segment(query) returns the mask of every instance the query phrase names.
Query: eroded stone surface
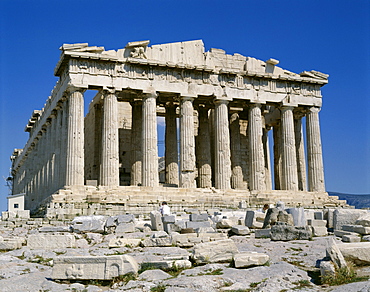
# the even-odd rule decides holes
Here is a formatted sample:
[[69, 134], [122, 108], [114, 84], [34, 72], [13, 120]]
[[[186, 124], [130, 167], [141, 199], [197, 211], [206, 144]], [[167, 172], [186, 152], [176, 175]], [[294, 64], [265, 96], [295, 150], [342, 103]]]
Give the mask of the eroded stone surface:
[[138, 264], [131, 256], [125, 255], [121, 255], [119, 256], [93, 257], [76, 256], [78, 257], [59, 257], [54, 260], [54, 264], [52, 276], [53, 279], [98, 279], [107, 280], [130, 273], [136, 274], [138, 271]]
[[197, 264], [203, 263], [226, 262], [230, 262], [232, 259], [234, 254], [238, 253], [238, 249], [233, 241], [228, 239], [218, 241], [206, 243], [200, 243], [194, 246], [192, 254], [192, 258]]

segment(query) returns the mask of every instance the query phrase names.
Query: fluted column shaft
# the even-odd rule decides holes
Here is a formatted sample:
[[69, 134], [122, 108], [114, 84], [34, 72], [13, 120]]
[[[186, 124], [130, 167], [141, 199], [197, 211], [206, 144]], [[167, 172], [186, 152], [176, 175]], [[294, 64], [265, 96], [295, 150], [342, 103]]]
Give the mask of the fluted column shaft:
[[231, 170], [230, 147], [230, 136], [229, 132], [228, 109], [228, 101], [224, 100], [215, 100], [215, 165], [215, 188], [220, 189], [230, 189], [231, 187], [230, 178], [231, 180]]
[[232, 171], [231, 178], [231, 187], [234, 189], [243, 189], [243, 174], [241, 164], [240, 138], [240, 129], [239, 116], [236, 112], [230, 116], [230, 138], [231, 160], [231, 167]]
[[143, 112], [142, 105], [142, 100], [137, 100], [132, 103], [132, 121], [131, 144], [131, 172], [130, 176], [131, 182], [129, 183], [133, 186], [141, 185], [142, 179], [142, 123], [143, 125], [142, 116]]
[[102, 135], [101, 167], [100, 170], [100, 185], [105, 186], [109, 186], [114, 187], [119, 186], [119, 145], [118, 122], [118, 109], [117, 98], [116, 94], [108, 91], [104, 91], [103, 110]]
[[142, 166], [142, 185], [147, 186], [154, 187], [159, 185], [158, 164], [157, 132], [156, 111], [156, 93], [148, 93], [143, 95], [143, 106], [142, 111], [143, 120], [142, 131], [143, 135], [142, 144], [143, 157]]
[[69, 94], [68, 101], [68, 118], [67, 141], [67, 148], [66, 179], [65, 184], [69, 186], [78, 185], [84, 185], [84, 110], [83, 91], [78, 89], [73, 91]]
[[319, 117], [319, 108], [311, 107], [306, 116], [307, 147], [308, 165], [308, 177], [309, 191], [314, 192], [324, 192], [325, 190], [324, 174], [323, 165], [322, 150], [320, 130]]
[[293, 107], [282, 107], [281, 112], [282, 150], [282, 186], [284, 190], [289, 190], [298, 191], [298, 179], [297, 170], [296, 151], [294, 131]]
[[266, 190], [272, 190], [271, 168], [270, 155], [270, 151], [268, 135], [269, 129], [265, 124], [265, 128], [263, 128], [263, 138], [262, 136], [264, 153], [265, 165], [265, 180]]
[[67, 154], [67, 139], [68, 117], [68, 103], [65, 99], [62, 105], [61, 114], [60, 135], [59, 139], [60, 143], [60, 147], [61, 147], [59, 160], [60, 160], [59, 182], [58, 188], [60, 188], [66, 185], [66, 176]]
[[249, 137], [250, 163], [250, 175], [249, 184], [250, 190], [258, 190], [260, 191], [265, 190], [265, 178], [264, 155], [262, 139], [262, 121], [261, 104], [251, 104], [249, 109], [248, 130]]
[[165, 123], [165, 183], [169, 184], [179, 185], [178, 166], [178, 156], [177, 137], [176, 114], [176, 106], [171, 102], [166, 104]]
[[298, 184], [298, 189], [303, 191], [307, 191], [307, 186], [306, 167], [306, 163], [304, 145], [303, 133], [302, 124], [302, 120], [301, 116], [294, 120], [295, 132], [295, 140], [296, 148], [297, 162]]
[[275, 190], [280, 190], [282, 189], [281, 184], [281, 172], [282, 174], [281, 167], [281, 129], [280, 124], [278, 124], [273, 126], [273, 137], [274, 143], [273, 147], [274, 155], [274, 182]]
[[195, 180], [195, 145], [194, 128], [193, 105], [193, 97], [182, 96], [180, 104], [180, 172], [181, 170], [180, 179], [180, 187], [187, 188], [192, 188], [196, 187]]
[[210, 149], [211, 143], [210, 139], [208, 109], [201, 107], [198, 111], [199, 124], [197, 142], [197, 152], [196, 156], [198, 168], [198, 187], [203, 188], [208, 188], [212, 187], [212, 178], [211, 157], [211, 153]]
[[51, 182], [50, 188], [51, 186], [51, 191], [54, 192], [57, 188], [57, 187], [59, 176], [58, 172], [59, 168], [58, 162], [59, 150], [60, 145], [58, 143], [58, 138], [59, 134], [58, 131], [59, 131], [58, 127], [59, 125], [60, 111], [58, 111], [59, 107], [54, 111], [54, 115], [52, 123], [53, 127], [53, 138], [52, 136], [53, 144], [53, 152], [52, 165], [53, 167], [51, 175]]

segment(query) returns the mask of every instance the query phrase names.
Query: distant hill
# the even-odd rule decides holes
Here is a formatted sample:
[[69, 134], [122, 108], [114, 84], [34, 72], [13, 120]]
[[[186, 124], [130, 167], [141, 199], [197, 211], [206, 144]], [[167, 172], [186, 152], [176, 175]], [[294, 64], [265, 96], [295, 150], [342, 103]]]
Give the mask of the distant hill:
[[357, 209], [370, 208], [370, 194], [364, 194], [360, 195], [348, 194], [333, 192], [328, 191], [329, 195], [332, 196], [337, 196], [342, 200], [346, 200], [349, 205], [353, 206]]

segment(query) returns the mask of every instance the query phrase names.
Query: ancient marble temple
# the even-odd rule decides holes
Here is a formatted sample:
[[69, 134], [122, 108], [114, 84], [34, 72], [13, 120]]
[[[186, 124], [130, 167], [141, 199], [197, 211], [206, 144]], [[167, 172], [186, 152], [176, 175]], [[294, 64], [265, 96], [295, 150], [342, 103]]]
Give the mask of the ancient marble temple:
[[[150, 41], [129, 42], [123, 49], [106, 51], [103, 47], [90, 46], [86, 43], [63, 44], [61, 56], [54, 73], [59, 79], [43, 108], [34, 111], [25, 129], [29, 134], [29, 140], [23, 149], [16, 149], [12, 156], [13, 194], [25, 193], [26, 208], [34, 210], [42, 206], [49, 211], [56, 208], [79, 210], [80, 215], [86, 213], [86, 203], [110, 205], [111, 210], [122, 211], [134, 205], [144, 210], [149, 203], [156, 205], [159, 200], [168, 199], [173, 205], [234, 206], [241, 201], [250, 206], [281, 198], [295, 205], [323, 205], [333, 201], [325, 192], [319, 114], [322, 104], [321, 87], [327, 83], [328, 75], [315, 71], [305, 71], [297, 74], [278, 67], [279, 61], [274, 59], [264, 61], [238, 54], [229, 55], [220, 49], [211, 49], [206, 53], [202, 40], [148, 46]], [[164, 180], [159, 180], [157, 125], [157, 116], [165, 117], [165, 135]], [[84, 96], [88, 90], [97, 93], [90, 104], [88, 114], [84, 113]], [[108, 212], [108, 208], [95, 207], [95, 211]]]

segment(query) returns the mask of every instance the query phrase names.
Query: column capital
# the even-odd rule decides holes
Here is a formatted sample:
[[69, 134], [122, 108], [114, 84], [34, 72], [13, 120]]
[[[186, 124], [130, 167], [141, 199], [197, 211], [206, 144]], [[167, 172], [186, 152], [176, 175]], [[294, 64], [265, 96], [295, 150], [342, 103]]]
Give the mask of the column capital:
[[197, 96], [185, 95], [181, 95], [180, 97], [180, 101], [193, 101], [196, 97]]
[[293, 110], [294, 115], [294, 119], [301, 119], [305, 116], [307, 112], [304, 108], [300, 107], [298, 107]]
[[169, 101], [165, 102], [165, 108], [169, 108], [172, 107], [176, 108], [179, 106], [173, 101]]
[[226, 99], [218, 98], [216, 98], [213, 100], [214, 104], [224, 104], [228, 105], [228, 104], [230, 100]]
[[321, 107], [309, 107], [311, 108], [307, 108], [307, 113], [319, 113], [321, 111]]
[[77, 91], [83, 94], [87, 89], [87, 88], [78, 87], [73, 85], [69, 85], [66, 90], [67, 93], [70, 94]]
[[104, 95], [110, 94], [114, 94], [119, 91], [115, 88], [111, 88], [105, 87], [99, 91]]
[[261, 108], [262, 107], [262, 103], [256, 102], [250, 102], [248, 106], [247, 104], [247, 107], [252, 108], [257, 107]]
[[57, 107], [55, 110], [54, 108], [51, 112], [50, 117], [51, 119], [56, 117], [57, 115]]
[[142, 93], [142, 97], [143, 99], [148, 98], [157, 98], [158, 96], [157, 92], [154, 91], [146, 92], [143, 91]]

